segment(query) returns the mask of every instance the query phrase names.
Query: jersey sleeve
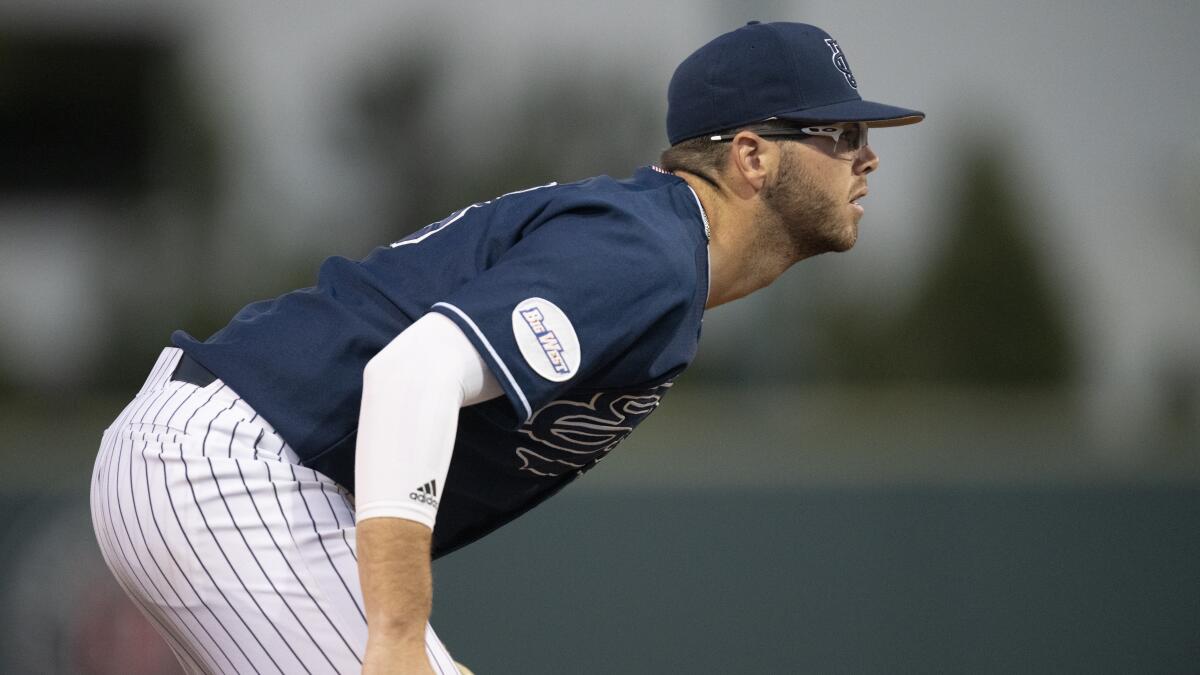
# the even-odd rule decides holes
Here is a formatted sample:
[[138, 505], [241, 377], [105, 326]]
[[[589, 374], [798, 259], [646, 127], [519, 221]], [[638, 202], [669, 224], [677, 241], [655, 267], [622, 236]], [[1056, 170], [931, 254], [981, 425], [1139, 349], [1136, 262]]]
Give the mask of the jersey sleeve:
[[[608, 204], [574, 209], [552, 217], [505, 252], [494, 265], [431, 308], [455, 321], [476, 347], [503, 388], [515, 412], [514, 428], [567, 388], [587, 386], [589, 378], [624, 355], [638, 341], [659, 341], [665, 345], [679, 326], [696, 294], [697, 275], [691, 246], [670, 231], [671, 224], [647, 223], [631, 212]], [[639, 349], [639, 354], [657, 351]]]

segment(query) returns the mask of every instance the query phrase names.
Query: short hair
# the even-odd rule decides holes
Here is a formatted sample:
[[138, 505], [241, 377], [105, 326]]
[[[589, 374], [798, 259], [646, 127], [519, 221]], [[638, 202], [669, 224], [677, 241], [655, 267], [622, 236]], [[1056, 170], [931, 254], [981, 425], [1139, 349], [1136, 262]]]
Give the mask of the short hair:
[[661, 153], [659, 167], [667, 171], [683, 170], [696, 175], [716, 186], [714, 176], [722, 173], [728, 157], [729, 147], [727, 143], [709, 140], [712, 135], [732, 135], [744, 130], [770, 130], [796, 128], [798, 124], [785, 120], [772, 119], [721, 131], [717, 131], [681, 141], [669, 147]]
[[711, 176], [722, 172], [729, 150], [729, 144], [710, 141], [707, 135], [681, 141], [663, 151], [660, 157], [660, 167], [667, 171], [683, 170], [701, 177], [710, 182], [714, 182]]

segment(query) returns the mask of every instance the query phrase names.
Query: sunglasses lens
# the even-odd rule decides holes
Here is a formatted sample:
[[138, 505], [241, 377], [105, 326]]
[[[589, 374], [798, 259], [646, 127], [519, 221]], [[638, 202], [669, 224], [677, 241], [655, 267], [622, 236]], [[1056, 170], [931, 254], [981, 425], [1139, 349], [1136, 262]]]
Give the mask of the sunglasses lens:
[[850, 152], [857, 152], [867, 144], [867, 128], [865, 124], [848, 124], [844, 129], [841, 136], [842, 143], [841, 146]]
[[835, 154], [842, 156], [849, 156], [858, 153], [867, 143], [867, 125], [863, 123], [846, 123], [842, 125], [822, 127], [806, 127], [802, 129], [803, 133], [809, 136], [826, 136], [832, 138], [835, 144]]

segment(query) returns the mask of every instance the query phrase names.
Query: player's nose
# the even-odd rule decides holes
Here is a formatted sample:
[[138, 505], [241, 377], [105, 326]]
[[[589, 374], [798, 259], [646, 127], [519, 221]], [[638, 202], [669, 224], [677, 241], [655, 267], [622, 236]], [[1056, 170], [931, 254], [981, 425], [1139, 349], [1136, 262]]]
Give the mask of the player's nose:
[[865, 175], [877, 170], [880, 161], [879, 157], [869, 144], [862, 147], [854, 164], [854, 173], [857, 175]]

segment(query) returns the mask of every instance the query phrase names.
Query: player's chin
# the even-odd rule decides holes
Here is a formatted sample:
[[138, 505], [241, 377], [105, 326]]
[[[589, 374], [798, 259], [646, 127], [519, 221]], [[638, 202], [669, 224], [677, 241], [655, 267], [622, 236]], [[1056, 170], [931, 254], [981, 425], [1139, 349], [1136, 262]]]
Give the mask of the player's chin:
[[853, 248], [857, 240], [857, 232], [837, 240], [830, 248], [831, 252], [846, 252]]
[[844, 252], [850, 250], [856, 244], [858, 237], [858, 218], [856, 217], [850, 220], [828, 237], [828, 247], [831, 252]]

